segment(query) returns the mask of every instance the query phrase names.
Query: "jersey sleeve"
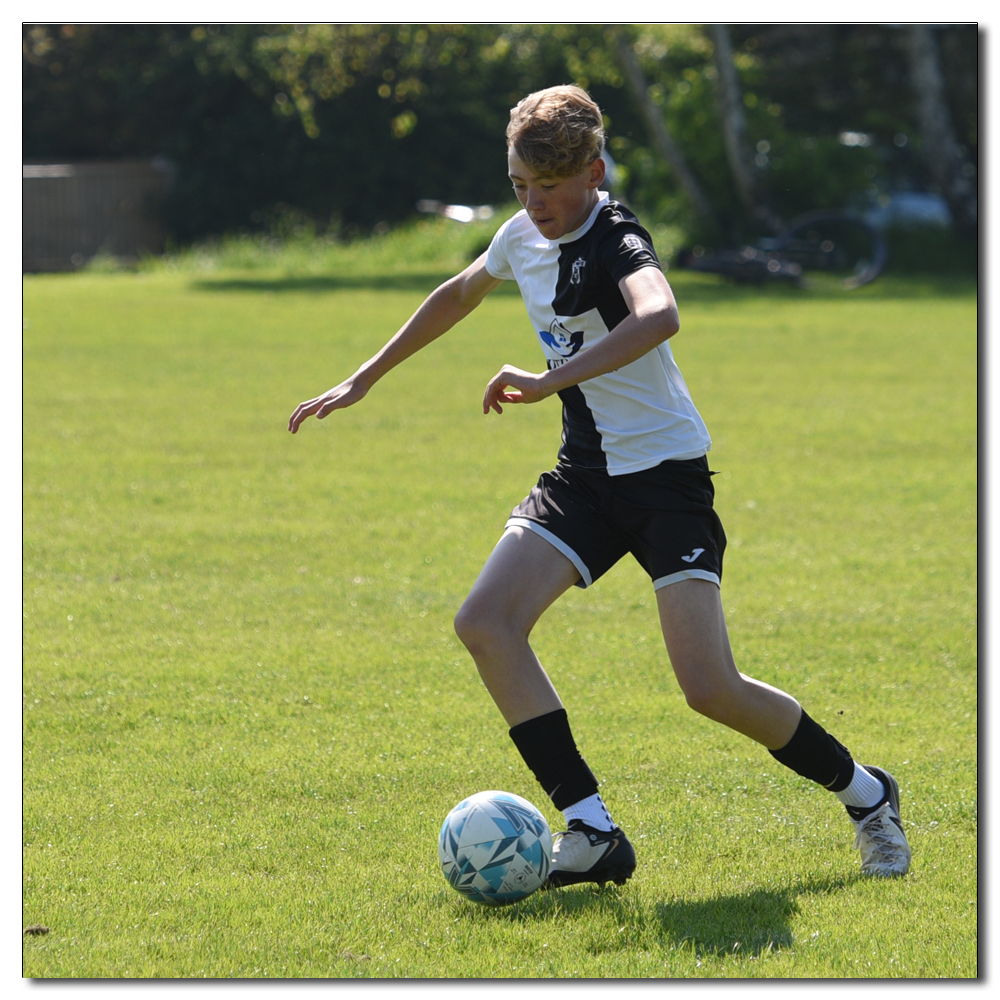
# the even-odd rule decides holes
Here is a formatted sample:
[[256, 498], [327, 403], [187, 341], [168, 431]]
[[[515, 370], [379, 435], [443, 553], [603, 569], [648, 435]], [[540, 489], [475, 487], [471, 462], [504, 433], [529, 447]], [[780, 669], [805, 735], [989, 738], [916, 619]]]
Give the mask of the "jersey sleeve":
[[599, 252], [601, 266], [616, 285], [626, 276], [645, 267], [660, 267], [659, 261], [654, 249], [648, 232], [639, 225], [634, 223], [625, 222], [618, 225], [612, 226], [601, 242]]
[[516, 280], [508, 258], [507, 247], [507, 236], [510, 229], [510, 223], [514, 220], [509, 220], [502, 225], [493, 238], [487, 251], [485, 266], [488, 273], [495, 278], [507, 280]]

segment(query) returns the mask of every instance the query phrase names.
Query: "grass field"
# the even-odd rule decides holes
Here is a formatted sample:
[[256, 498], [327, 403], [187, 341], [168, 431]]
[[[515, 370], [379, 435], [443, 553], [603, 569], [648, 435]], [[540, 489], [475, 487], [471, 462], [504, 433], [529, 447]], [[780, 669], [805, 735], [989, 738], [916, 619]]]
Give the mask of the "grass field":
[[464, 902], [438, 872], [435, 841], [443, 815], [470, 791], [501, 787], [532, 799], [557, 828], [559, 818], [521, 763], [450, 622], [513, 506], [555, 457], [560, 426], [557, 401], [483, 417], [481, 388], [503, 361], [537, 369], [540, 356], [515, 289], [498, 291], [466, 323], [388, 376], [361, 405], [289, 436], [284, 425], [294, 405], [337, 382], [385, 341], [453, 262], [443, 257], [391, 268], [360, 255], [334, 273], [285, 268], [169, 270], [24, 278], [23, 922], [51, 932], [24, 938], [24, 977], [976, 977], [978, 973], [977, 722], [977, 359], [975, 287], [885, 280], [853, 294], [747, 291], [694, 275], [670, 275], [682, 307], [675, 353], [714, 438], [717, 502], [730, 539], [723, 592], [736, 657], [744, 671], [788, 690], [859, 757], [895, 772], [915, 862], [904, 880], [861, 879], [851, 828], [835, 798], [781, 768], [762, 749], [689, 712], [671, 677], [647, 579], [626, 561], [590, 590], [570, 592], [538, 625], [534, 643], [564, 696], [580, 744], [640, 857], [636, 877], [624, 888], [557, 890], [496, 911]]

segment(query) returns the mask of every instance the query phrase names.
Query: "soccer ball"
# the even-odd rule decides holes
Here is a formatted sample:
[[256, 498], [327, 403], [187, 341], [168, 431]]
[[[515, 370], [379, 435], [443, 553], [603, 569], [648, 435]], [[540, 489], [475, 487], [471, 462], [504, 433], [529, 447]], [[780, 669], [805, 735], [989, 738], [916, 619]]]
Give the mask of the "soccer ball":
[[547, 822], [535, 806], [516, 794], [500, 791], [483, 791], [466, 798], [452, 809], [445, 819], [440, 832], [438, 850], [441, 867], [450, 885], [458, 892], [471, 900], [488, 905], [506, 905], [523, 899], [542, 886], [548, 876], [552, 851], [552, 838]]

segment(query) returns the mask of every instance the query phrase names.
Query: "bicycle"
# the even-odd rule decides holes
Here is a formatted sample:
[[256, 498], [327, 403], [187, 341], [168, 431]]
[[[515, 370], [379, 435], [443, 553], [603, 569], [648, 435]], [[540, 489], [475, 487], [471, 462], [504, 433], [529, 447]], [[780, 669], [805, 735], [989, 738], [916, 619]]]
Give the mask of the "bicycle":
[[856, 289], [873, 281], [883, 271], [887, 258], [887, 250], [881, 234], [861, 217], [850, 213], [819, 210], [800, 215], [780, 236], [759, 239], [755, 245], [745, 245], [741, 248], [713, 251], [698, 247], [681, 251], [678, 260], [679, 268], [722, 275], [738, 282], [759, 284], [778, 282], [799, 286], [814, 284], [817, 273], [833, 278], [846, 290]]

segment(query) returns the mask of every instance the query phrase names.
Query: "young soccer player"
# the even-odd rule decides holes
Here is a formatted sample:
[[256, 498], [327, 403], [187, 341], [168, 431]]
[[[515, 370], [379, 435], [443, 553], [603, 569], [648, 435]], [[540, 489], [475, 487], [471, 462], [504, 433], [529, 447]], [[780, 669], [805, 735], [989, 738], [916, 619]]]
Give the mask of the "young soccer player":
[[501, 227], [485, 254], [433, 292], [387, 344], [343, 383], [298, 406], [288, 422], [293, 434], [310, 414], [319, 418], [360, 401], [383, 375], [466, 317], [504, 280], [516, 280], [546, 360], [544, 372], [527, 372], [506, 364], [487, 384], [483, 414], [559, 394], [563, 410], [563, 435], [556, 468], [545, 473], [513, 513], [454, 622], [528, 767], [567, 821], [567, 830], [555, 836], [550, 884], [626, 882], [636, 867], [634, 848], [610, 816], [596, 779], [576, 746], [563, 704], [528, 641], [534, 623], [570, 586], [590, 587], [628, 551], [651, 577], [669, 661], [690, 707], [758, 742], [785, 766], [829, 789], [844, 804], [855, 826], [864, 872], [881, 876], [904, 874], [911, 855], [901, 824], [897, 782], [884, 769], [856, 764], [847, 749], [815, 722], [789, 694], [740, 673], [733, 659], [719, 594], [726, 537], [713, 505], [714, 490], [706, 457], [711, 441], [667, 343], [680, 330], [677, 306], [646, 231], [629, 210], [600, 190], [605, 177], [603, 118], [588, 93], [572, 85], [532, 93], [513, 108], [507, 132], [509, 176], [523, 209]]

